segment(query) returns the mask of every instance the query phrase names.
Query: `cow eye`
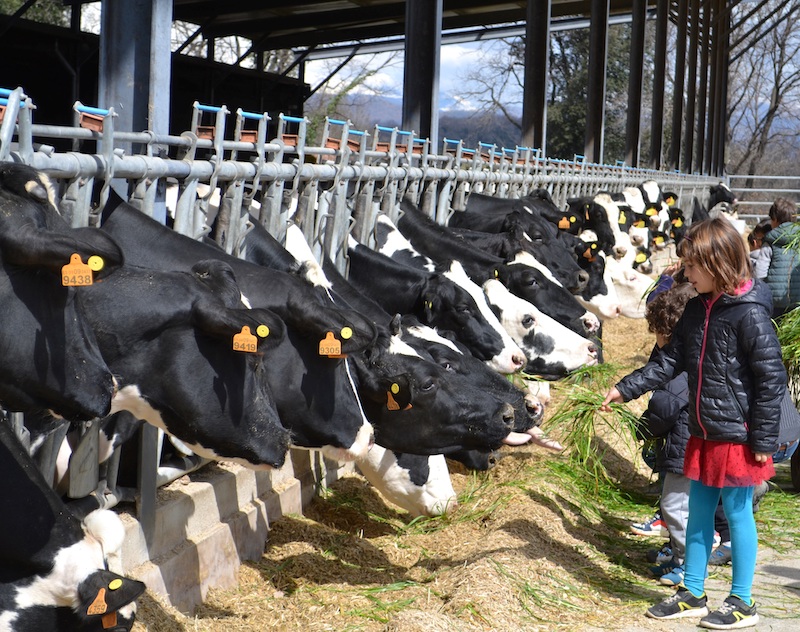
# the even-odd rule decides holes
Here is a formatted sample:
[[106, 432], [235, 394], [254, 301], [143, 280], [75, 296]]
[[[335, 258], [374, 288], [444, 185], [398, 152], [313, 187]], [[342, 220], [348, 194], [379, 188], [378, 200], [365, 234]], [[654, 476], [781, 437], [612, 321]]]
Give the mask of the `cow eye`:
[[469, 311], [469, 306], [466, 304], [460, 304], [455, 306], [456, 311], [461, 312], [465, 312]]
[[435, 382], [432, 380], [428, 380], [421, 385], [421, 391], [424, 392], [430, 392], [435, 389]]
[[535, 321], [533, 317], [529, 315], [527, 315], [523, 318], [522, 323], [523, 327], [527, 329], [533, 327], [535, 323]]

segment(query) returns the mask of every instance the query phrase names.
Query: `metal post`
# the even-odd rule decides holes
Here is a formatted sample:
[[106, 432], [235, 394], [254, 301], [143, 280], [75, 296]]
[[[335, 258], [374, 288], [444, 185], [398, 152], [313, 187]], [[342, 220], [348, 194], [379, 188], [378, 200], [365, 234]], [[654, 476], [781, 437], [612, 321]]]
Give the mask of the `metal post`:
[[630, 60], [630, 74], [626, 128], [626, 143], [625, 164], [638, 168], [639, 159], [641, 124], [641, 100], [643, 81], [645, 27], [647, 4], [646, 0], [634, 0], [632, 7], [632, 26]]
[[584, 153], [591, 162], [601, 163], [603, 159], [603, 144], [607, 55], [607, 45], [609, 6], [609, 0], [592, 0], [591, 9], [588, 90], [587, 104], [588, 110]]
[[668, 18], [669, 0], [659, 0], [657, 8], [656, 31], [653, 84], [653, 100], [651, 122], [651, 142], [650, 167], [654, 169], [661, 169], [661, 155], [663, 139], [663, 124], [666, 54]]
[[679, 0], [678, 7], [675, 64], [675, 75], [673, 95], [673, 105], [671, 139], [668, 165], [670, 169], [680, 169], [680, 144], [682, 136], [685, 76], [686, 72], [687, 30], [688, 0]]
[[550, 45], [550, 34], [549, 27], [551, 11], [551, 0], [527, 0], [524, 70], [524, 80], [522, 126], [522, 142], [524, 146], [540, 148], [546, 152], [547, 87], [548, 80]]
[[443, 0], [406, 0], [406, 25], [402, 125], [404, 129], [415, 130], [419, 136], [430, 139], [433, 147], [438, 146], [439, 109], [438, 104], [441, 33], [443, 6]]
[[700, 0], [692, 0], [689, 39], [688, 71], [685, 124], [684, 133], [682, 168], [686, 172], [691, 173], [693, 169], [693, 150], [694, 140], [697, 91], [697, 74], [700, 4]]

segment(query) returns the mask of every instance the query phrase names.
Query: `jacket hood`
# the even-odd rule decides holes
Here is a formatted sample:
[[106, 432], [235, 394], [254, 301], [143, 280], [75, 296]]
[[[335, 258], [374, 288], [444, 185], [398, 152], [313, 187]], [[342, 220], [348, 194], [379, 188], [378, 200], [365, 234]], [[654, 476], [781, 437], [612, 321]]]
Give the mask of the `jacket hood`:
[[[735, 295], [724, 294], [719, 297], [717, 304], [722, 305], [745, 303], [755, 303], [761, 305], [771, 314], [773, 307], [772, 292], [763, 280], [753, 279], [753, 284], [751, 288], [743, 294]], [[709, 300], [710, 295], [706, 294], [701, 295], [704, 302]]]

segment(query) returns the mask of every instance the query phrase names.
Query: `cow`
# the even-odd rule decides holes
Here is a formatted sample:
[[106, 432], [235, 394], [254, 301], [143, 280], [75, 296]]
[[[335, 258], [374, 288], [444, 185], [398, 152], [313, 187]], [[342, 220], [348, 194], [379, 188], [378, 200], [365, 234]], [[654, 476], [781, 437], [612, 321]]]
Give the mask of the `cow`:
[[454, 332], [457, 337], [474, 355], [502, 373], [513, 373], [524, 367], [526, 359], [523, 353], [511, 339], [490, 310], [483, 297], [470, 294], [457, 281], [466, 281], [466, 273], [456, 261], [443, 273], [425, 271], [403, 265], [356, 242], [351, 237], [348, 249], [350, 268], [348, 279], [356, 288], [377, 302], [389, 313], [414, 314], [425, 324]]
[[559, 238], [558, 229], [551, 223], [537, 214], [535, 205], [524, 200], [515, 200], [510, 212], [504, 200], [497, 199], [500, 205], [496, 211], [489, 213], [478, 213], [473, 211], [471, 205], [465, 212], [455, 212], [450, 218], [446, 227], [438, 225], [407, 200], [401, 203], [402, 215], [397, 223], [398, 229], [424, 254], [428, 254], [422, 245], [415, 243], [415, 239], [428, 239], [434, 236], [450, 240], [454, 236], [450, 229], [458, 228], [467, 229], [488, 233], [501, 233], [511, 231], [512, 235], [525, 234], [530, 249], [540, 260], [545, 261], [559, 281], [573, 293], [578, 292], [586, 285], [587, 279], [569, 250]]
[[52, 185], [44, 175], [24, 165], [3, 162], [0, 166], [0, 301], [3, 306], [3, 326], [0, 330], [0, 347], [3, 351], [3, 361], [0, 365], [0, 403], [10, 410], [24, 412], [45, 409], [72, 420], [89, 419], [107, 414], [114, 391], [113, 376], [101, 356], [93, 335], [76, 301], [76, 296], [84, 289], [62, 285], [62, 266], [69, 264], [74, 254], [84, 262], [92, 255], [106, 266], [91, 275], [98, 281], [110, 275], [122, 261], [122, 253], [108, 236], [95, 229], [72, 229], [60, 217], [52, 203], [53, 195]]
[[135, 617], [136, 601], [145, 591], [144, 583], [108, 571], [108, 561], [118, 554], [124, 538], [124, 528], [117, 515], [107, 510], [95, 510], [82, 521], [73, 515], [43, 477], [26, 450], [7, 424], [0, 422], [0, 473], [3, 483], [0, 493], [4, 506], [14, 508], [3, 519], [0, 533], [0, 629], [9, 632], [73, 632], [110, 630], [120, 632], [131, 630]]
[[[151, 270], [127, 264], [102, 283], [85, 288], [79, 299], [105, 359], [119, 381], [119, 390], [112, 402], [111, 413], [125, 410], [179, 439], [201, 457], [235, 461], [257, 470], [282, 466], [290, 443], [290, 434], [281, 422], [266, 368], [286, 337], [286, 325], [267, 309], [248, 309], [242, 304], [240, 290], [229, 264], [213, 259], [197, 262], [189, 273]], [[251, 347], [235, 346], [235, 339], [248, 327]]]
[[227, 263], [233, 271], [242, 293], [253, 307], [266, 308], [276, 313], [286, 325], [287, 333], [263, 366], [282, 425], [291, 430], [293, 444], [303, 447], [322, 447], [327, 455], [338, 460], [351, 460], [366, 453], [372, 441], [372, 428], [365, 415], [356, 391], [351, 360], [347, 358], [320, 355], [320, 344], [330, 335], [341, 347], [340, 355], [356, 353], [374, 344], [377, 334], [374, 325], [353, 310], [345, 310], [325, 304], [321, 296], [301, 278], [257, 265], [226, 254], [221, 250], [172, 231], [112, 194], [103, 210], [101, 228], [116, 240], [129, 263], [153, 269], [188, 271], [200, 260], [216, 259]]
[[709, 214], [711, 210], [719, 205], [725, 204], [730, 207], [734, 207], [738, 203], [738, 199], [727, 184], [720, 182], [716, 185], [711, 185], [709, 188], [708, 197], [705, 201], [705, 203], [696, 197], [693, 198], [691, 215], [688, 219], [689, 223], [698, 222], [709, 218]]

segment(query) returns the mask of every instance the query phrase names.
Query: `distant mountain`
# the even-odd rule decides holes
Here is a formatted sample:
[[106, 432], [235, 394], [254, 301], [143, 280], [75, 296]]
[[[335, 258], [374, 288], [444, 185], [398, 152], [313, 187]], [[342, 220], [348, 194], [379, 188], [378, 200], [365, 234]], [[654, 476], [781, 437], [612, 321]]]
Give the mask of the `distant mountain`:
[[[466, 147], [471, 148], [477, 147], [479, 142], [493, 143], [500, 147], [515, 147], [519, 141], [519, 129], [502, 116], [460, 108], [456, 100], [444, 97], [440, 102], [439, 127], [439, 139], [463, 140]], [[355, 129], [372, 130], [376, 124], [387, 127], [400, 127], [402, 118], [402, 99], [398, 97], [379, 97], [364, 95], [352, 95], [347, 100], [340, 103], [340, 111], [334, 115], [349, 119]], [[323, 96], [315, 95], [307, 104], [309, 109], [319, 108]]]

